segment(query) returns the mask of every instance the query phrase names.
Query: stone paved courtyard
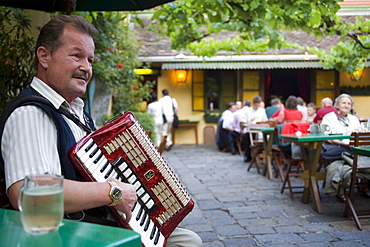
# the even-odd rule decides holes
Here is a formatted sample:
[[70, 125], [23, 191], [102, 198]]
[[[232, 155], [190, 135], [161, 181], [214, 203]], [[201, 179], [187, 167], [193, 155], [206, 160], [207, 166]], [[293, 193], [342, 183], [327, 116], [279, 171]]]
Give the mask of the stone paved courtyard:
[[[216, 145], [208, 144], [199, 145], [174, 145], [170, 151], [162, 153], [164, 157], [187, 188], [195, 202], [195, 209], [182, 221], [181, 226], [192, 230], [199, 234], [203, 241], [205, 247], [277, 246], [308, 246], [312, 247], [321, 246], [347, 247], [370, 246], [370, 220], [361, 220], [364, 231], [358, 230], [352, 218], [344, 218], [342, 215], [344, 204], [337, 202], [336, 198], [327, 196], [321, 187], [321, 195], [323, 214], [319, 214], [312, 209], [312, 204], [303, 204], [300, 200], [302, 194], [295, 194], [295, 200], [291, 200], [287, 190], [281, 195], [280, 190], [282, 183], [280, 179], [269, 180], [265, 177], [257, 173], [255, 168], [247, 171], [248, 163], [244, 163], [241, 156], [228, 153], [222, 153], [217, 150]], [[362, 198], [362, 203], [370, 203], [369, 199]], [[294, 182], [301, 183], [300, 178]]]

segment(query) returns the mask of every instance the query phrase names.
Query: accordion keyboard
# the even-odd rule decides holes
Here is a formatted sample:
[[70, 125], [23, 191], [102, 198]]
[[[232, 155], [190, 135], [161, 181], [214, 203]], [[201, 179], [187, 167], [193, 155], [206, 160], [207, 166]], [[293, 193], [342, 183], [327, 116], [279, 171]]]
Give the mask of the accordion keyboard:
[[164, 246], [167, 238], [186, 215], [193, 209], [194, 203], [189, 194], [155, 147], [153, 143], [131, 112], [126, 113], [99, 129], [84, 137], [70, 150], [69, 157], [72, 163], [85, 179], [89, 181], [105, 182], [108, 178], [113, 177], [123, 182], [133, 184], [136, 188], [138, 200], [133, 209], [133, 215], [130, 222], [125, 222], [123, 214], [113, 208], [109, 208], [113, 215], [120, 224], [141, 234], [142, 243], [146, 246]]
[[[113, 177], [123, 182], [129, 183], [135, 186], [138, 198], [138, 200], [132, 211], [132, 217], [129, 223], [129, 225], [133, 230], [141, 235], [142, 242], [146, 247], [153, 246], [164, 246], [165, 238], [150, 218], [148, 212], [155, 206], [155, 202], [137, 177], [135, 175], [122, 157], [111, 163], [107, 160], [96, 144], [95, 144], [91, 138], [76, 154], [76, 155], [86, 167], [96, 182], [105, 182], [109, 177]], [[118, 212], [123, 219], [124, 217], [123, 213]]]

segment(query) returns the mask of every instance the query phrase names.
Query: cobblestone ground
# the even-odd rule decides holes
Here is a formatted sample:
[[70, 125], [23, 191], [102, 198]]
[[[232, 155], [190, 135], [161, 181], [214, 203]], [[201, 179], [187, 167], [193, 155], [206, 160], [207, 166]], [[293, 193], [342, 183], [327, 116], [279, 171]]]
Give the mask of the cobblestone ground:
[[[269, 180], [265, 177], [257, 173], [255, 167], [247, 172], [248, 163], [244, 163], [241, 156], [228, 153], [222, 153], [218, 151], [215, 145], [203, 144], [199, 145], [174, 145], [170, 151], [162, 153], [164, 157], [189, 191], [195, 203], [195, 208], [183, 221], [180, 226], [194, 231], [199, 234], [204, 243], [204, 247], [277, 246], [297, 246], [301, 247], [308, 246], [312, 247], [321, 246], [345, 247], [370, 246], [370, 220], [361, 220], [364, 231], [358, 230], [352, 218], [343, 218], [342, 213], [345, 205], [339, 202], [333, 197], [325, 195], [322, 187], [320, 192], [323, 210], [323, 214], [316, 213], [312, 208], [312, 203], [304, 204], [300, 201], [302, 194], [295, 194], [295, 200], [291, 200], [287, 190], [281, 195], [280, 190], [282, 183], [280, 179]], [[370, 200], [363, 198], [362, 203], [370, 204]], [[303, 181], [297, 178], [296, 183], [300, 183]]]

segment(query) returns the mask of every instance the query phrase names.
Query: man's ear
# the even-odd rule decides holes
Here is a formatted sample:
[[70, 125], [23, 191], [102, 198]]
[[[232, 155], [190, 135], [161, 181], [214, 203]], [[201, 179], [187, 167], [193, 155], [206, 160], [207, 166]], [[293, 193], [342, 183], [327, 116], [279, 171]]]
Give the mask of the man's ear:
[[39, 64], [45, 69], [49, 68], [48, 67], [48, 63], [50, 59], [51, 55], [51, 53], [48, 49], [43, 46], [39, 46], [41, 47], [38, 47], [36, 54], [38, 58]]

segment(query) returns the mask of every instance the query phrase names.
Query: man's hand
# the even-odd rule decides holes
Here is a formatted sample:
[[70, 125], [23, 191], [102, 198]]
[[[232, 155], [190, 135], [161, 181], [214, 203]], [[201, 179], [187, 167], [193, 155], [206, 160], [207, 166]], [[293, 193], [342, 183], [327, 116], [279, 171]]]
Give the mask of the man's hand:
[[127, 183], [123, 183], [113, 178], [108, 179], [115, 182], [121, 189], [122, 191], [122, 198], [114, 208], [122, 212], [126, 215], [126, 219], [127, 223], [130, 221], [132, 214], [131, 210], [132, 210], [137, 200], [136, 190], [135, 186], [132, 185]]

